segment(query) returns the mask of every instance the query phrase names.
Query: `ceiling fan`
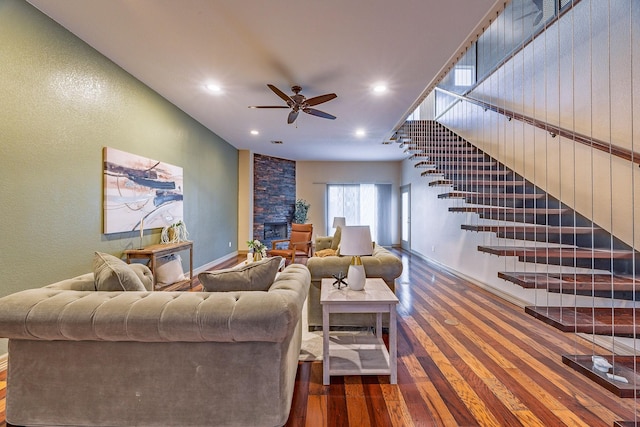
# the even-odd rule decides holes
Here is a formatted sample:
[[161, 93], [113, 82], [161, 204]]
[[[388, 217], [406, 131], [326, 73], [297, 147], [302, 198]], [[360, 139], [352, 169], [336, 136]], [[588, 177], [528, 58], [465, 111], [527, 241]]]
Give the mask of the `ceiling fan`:
[[290, 88], [294, 93], [294, 95], [289, 96], [273, 85], [268, 84], [266, 85], [288, 105], [284, 106], [251, 106], [248, 108], [291, 108], [291, 112], [289, 113], [287, 123], [292, 124], [296, 119], [300, 111], [315, 116], [332, 120], [336, 118], [335, 116], [311, 107], [331, 100], [338, 96], [334, 93], [327, 94], [314, 97], [308, 99], [300, 93], [302, 89], [299, 85], [295, 85]]

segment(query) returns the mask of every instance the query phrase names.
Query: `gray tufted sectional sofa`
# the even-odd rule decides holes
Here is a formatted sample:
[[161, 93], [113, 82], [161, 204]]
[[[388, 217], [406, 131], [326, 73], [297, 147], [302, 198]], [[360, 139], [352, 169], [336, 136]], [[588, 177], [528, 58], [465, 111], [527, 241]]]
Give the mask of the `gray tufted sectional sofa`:
[[[310, 274], [305, 266], [293, 264], [281, 272], [267, 291], [196, 292], [94, 291], [92, 273], [37, 289], [30, 289], [0, 298], [0, 336], [9, 338], [9, 356], [6, 418], [9, 424], [31, 426], [77, 425], [82, 426], [277, 426], [286, 422], [290, 410], [301, 343], [301, 311], [309, 288]], [[136, 268], [146, 288], [150, 289], [150, 273], [140, 266]]]

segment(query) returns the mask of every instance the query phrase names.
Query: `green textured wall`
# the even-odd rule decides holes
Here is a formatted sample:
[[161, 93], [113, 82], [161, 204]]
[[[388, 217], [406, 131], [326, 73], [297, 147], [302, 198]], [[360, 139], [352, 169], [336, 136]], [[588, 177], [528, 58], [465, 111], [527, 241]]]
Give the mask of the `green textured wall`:
[[[184, 167], [185, 220], [194, 243], [194, 268], [229, 254], [237, 248], [238, 154], [237, 150], [23, 0], [0, 0], [0, 272], [0, 296], [29, 288], [39, 287], [55, 281], [90, 271], [93, 252], [97, 250], [120, 256], [123, 250], [139, 244], [139, 235], [132, 233], [102, 235], [102, 147], [107, 146]], [[158, 230], [145, 235], [145, 244], [158, 243], [160, 234]], [[6, 352], [6, 346], [0, 341], [0, 354]]]

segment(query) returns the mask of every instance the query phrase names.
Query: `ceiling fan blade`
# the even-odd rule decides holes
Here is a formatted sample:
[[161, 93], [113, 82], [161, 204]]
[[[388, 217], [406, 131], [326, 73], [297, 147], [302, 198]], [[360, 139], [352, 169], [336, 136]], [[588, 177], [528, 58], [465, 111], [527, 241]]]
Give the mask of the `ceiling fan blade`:
[[296, 119], [300, 111], [294, 110], [289, 113], [287, 122], [289, 123], [287, 124], [292, 124]]
[[327, 94], [307, 99], [306, 102], [307, 105], [312, 106], [320, 104], [331, 100], [336, 98], [338, 96], [334, 93], [329, 93], [331, 94]]
[[290, 97], [273, 85], [269, 84], [266, 85], [277, 95], [282, 99], [289, 105], [291, 105], [288, 103], [293, 103], [293, 101]]
[[323, 118], [330, 119], [332, 120], [336, 118], [335, 116], [319, 110], [311, 108], [305, 108], [303, 111], [308, 114]]
[[281, 108], [287, 109], [291, 107], [285, 106], [250, 106], [247, 108], [274, 108], [283, 109]]

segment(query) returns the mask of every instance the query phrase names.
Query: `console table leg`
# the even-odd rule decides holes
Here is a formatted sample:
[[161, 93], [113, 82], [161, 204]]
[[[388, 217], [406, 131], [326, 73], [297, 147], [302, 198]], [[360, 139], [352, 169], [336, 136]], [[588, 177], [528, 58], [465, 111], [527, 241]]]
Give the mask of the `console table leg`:
[[390, 319], [389, 326], [389, 352], [390, 376], [390, 384], [397, 384], [397, 330], [396, 313], [396, 309], [395, 305], [390, 307], [389, 314]]
[[329, 308], [326, 304], [323, 307], [323, 385], [329, 385], [330, 383], [329, 363], [330, 358], [329, 351]]

